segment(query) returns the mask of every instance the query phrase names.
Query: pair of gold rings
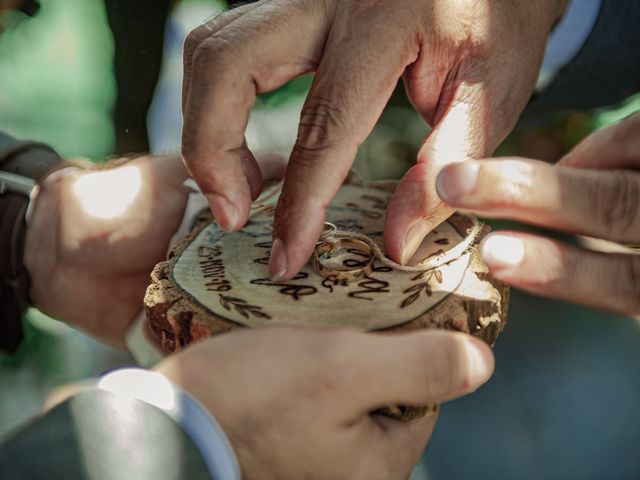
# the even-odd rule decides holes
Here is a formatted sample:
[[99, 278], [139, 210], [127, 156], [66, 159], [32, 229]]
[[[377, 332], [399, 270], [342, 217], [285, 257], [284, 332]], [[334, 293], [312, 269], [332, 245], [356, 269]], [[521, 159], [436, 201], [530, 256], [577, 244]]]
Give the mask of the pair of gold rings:
[[[359, 281], [372, 273], [375, 258], [375, 254], [371, 246], [364, 241], [332, 233], [329, 237], [318, 242], [314, 254], [314, 268], [322, 277], [326, 278], [331, 277], [332, 280], [343, 283], [350, 283]], [[333, 255], [341, 250], [363, 259], [355, 259], [351, 258], [344, 261], [342, 265], [338, 267], [329, 264], [329, 260]]]

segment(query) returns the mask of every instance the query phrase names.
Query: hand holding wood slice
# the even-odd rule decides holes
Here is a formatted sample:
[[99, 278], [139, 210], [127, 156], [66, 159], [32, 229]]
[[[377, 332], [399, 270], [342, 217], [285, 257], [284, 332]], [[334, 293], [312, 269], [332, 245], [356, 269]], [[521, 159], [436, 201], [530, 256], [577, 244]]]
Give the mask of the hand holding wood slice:
[[[274, 209], [279, 195], [279, 185], [273, 185], [254, 203], [249, 221], [241, 230], [230, 234], [223, 233], [207, 209], [198, 215], [192, 230], [170, 253], [168, 260], [156, 265], [145, 298], [145, 312], [165, 351], [176, 352], [196, 341], [241, 327], [254, 328], [275, 325], [349, 327], [364, 331], [397, 332], [428, 328], [440, 328], [460, 331], [477, 336], [492, 346], [506, 323], [508, 288], [491, 277], [486, 267], [480, 260], [476, 247], [482, 236], [489, 231], [486, 227], [465, 252], [439, 267], [419, 272], [393, 268], [379, 258], [370, 258], [371, 252], [356, 242], [346, 243], [344, 248], [322, 254], [320, 270], [325, 266], [329, 271], [319, 272], [318, 262], [310, 261], [296, 277], [289, 281], [273, 282], [268, 275]], [[386, 209], [396, 182], [385, 182], [367, 185], [352, 182], [344, 184], [327, 210], [327, 223], [342, 236], [364, 236], [382, 248], [382, 231]], [[444, 255], [464, 241], [473, 222], [469, 217], [456, 214], [428, 235], [409, 264]], [[382, 413], [406, 420], [429, 412], [429, 408], [389, 407]], [[359, 271], [358, 275], [350, 277], [340, 272]]]

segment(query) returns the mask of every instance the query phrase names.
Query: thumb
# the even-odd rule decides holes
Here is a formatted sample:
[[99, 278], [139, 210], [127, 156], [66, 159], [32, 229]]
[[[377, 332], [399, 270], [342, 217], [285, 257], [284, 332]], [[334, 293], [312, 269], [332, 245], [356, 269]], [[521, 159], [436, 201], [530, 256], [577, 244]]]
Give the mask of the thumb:
[[403, 264], [409, 261], [426, 235], [452, 214], [454, 209], [444, 204], [438, 196], [435, 188], [436, 178], [439, 172], [445, 165], [471, 158], [481, 158], [489, 155], [498, 142], [490, 140], [487, 130], [487, 109], [481, 84], [459, 87], [448, 104], [448, 108], [436, 121], [434, 128], [427, 137], [418, 154], [417, 164], [408, 171], [401, 181], [388, 207], [384, 231], [384, 241], [387, 254], [393, 259]]

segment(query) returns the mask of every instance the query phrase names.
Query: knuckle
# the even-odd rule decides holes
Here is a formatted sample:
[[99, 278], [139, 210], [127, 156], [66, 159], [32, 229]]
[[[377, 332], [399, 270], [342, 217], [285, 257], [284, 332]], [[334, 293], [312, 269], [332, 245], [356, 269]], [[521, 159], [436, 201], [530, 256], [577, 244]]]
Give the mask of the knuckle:
[[495, 209], [517, 210], [536, 196], [536, 185], [540, 176], [533, 166], [519, 160], [503, 160], [498, 164], [481, 164], [479, 172], [478, 193], [482, 196], [487, 207]]
[[253, 6], [247, 5], [237, 9], [229, 10], [218, 13], [201, 25], [192, 30], [187, 36], [185, 40], [183, 50], [186, 59], [190, 58], [200, 44], [208, 38], [218, 34], [235, 19], [242, 15], [246, 9]]
[[629, 171], [615, 171], [606, 176], [598, 175], [593, 199], [595, 203], [594, 210], [597, 222], [609, 239], [621, 241], [632, 241], [633, 233], [637, 226], [640, 203], [640, 186]]
[[225, 10], [212, 15], [208, 20], [203, 26], [203, 27], [207, 28], [210, 32], [214, 32], [227, 25], [238, 13], [238, 9], [233, 9], [229, 10]]
[[193, 53], [192, 60], [194, 68], [207, 71], [209, 73], [215, 74], [216, 70], [214, 67], [224, 64], [232, 64], [232, 61], [239, 53], [235, 47], [235, 43], [227, 37], [220, 34], [214, 34], [198, 44]]
[[203, 42], [198, 45], [194, 50], [192, 57], [192, 63], [193, 67], [202, 70], [207, 69], [214, 62], [215, 54], [217, 53], [212, 40], [205, 43]]
[[232, 21], [236, 14], [233, 10], [226, 10], [228, 11], [223, 11], [214, 15], [205, 22], [194, 29], [188, 34], [185, 40], [185, 47], [188, 46], [195, 48], [200, 43], [208, 37], [219, 31]]
[[302, 110], [300, 120], [296, 145], [297, 151], [304, 153], [306, 152], [313, 153], [329, 148], [341, 139], [345, 137], [346, 121], [345, 116], [342, 109], [335, 106], [331, 100], [327, 100], [315, 98], [309, 100]]
[[521, 205], [521, 198], [523, 194], [521, 186], [516, 181], [508, 181], [487, 190], [486, 193], [489, 207], [494, 208], [508, 210], [518, 210]]
[[206, 39], [209, 34], [209, 29], [204, 25], [202, 25], [189, 32], [184, 42], [183, 51], [185, 58], [190, 58], [193, 53], [200, 44], [200, 43]]

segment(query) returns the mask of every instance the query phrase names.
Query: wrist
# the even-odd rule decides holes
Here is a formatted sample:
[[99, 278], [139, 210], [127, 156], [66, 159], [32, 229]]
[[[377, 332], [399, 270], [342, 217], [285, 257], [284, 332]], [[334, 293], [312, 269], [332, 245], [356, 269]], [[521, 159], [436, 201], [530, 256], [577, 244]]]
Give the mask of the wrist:
[[[62, 177], [69, 173], [70, 169], [66, 167], [52, 173], [43, 179], [40, 185], [38, 193], [33, 200], [30, 213], [27, 219], [27, 226], [24, 246], [23, 263], [31, 281], [31, 290], [33, 282], [40, 278], [50, 278], [48, 274], [57, 262], [57, 258], [50, 253], [59, 251], [56, 244], [58, 238], [57, 231], [59, 224], [58, 209], [55, 204], [56, 192], [59, 188]], [[30, 300], [35, 301], [37, 307], [37, 300], [33, 295], [33, 291], [30, 291]]]
[[45, 145], [33, 142], [22, 142], [0, 133], [0, 198], [0, 256], [0, 349], [12, 352], [16, 350], [22, 340], [22, 315], [29, 304], [29, 275], [24, 263], [24, 253], [29, 207], [39, 182], [54, 168], [59, 165], [60, 159], [54, 151]]

